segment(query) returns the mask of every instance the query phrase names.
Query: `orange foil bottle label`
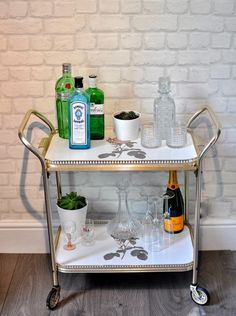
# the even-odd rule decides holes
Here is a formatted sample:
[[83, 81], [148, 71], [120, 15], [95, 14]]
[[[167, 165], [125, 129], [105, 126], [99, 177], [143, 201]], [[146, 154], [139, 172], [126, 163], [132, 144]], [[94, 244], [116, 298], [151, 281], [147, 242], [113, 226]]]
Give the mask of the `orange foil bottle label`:
[[183, 215], [175, 217], [173, 217], [169, 219], [165, 219], [164, 222], [164, 227], [165, 231], [172, 233], [178, 232], [182, 230], [184, 225]]

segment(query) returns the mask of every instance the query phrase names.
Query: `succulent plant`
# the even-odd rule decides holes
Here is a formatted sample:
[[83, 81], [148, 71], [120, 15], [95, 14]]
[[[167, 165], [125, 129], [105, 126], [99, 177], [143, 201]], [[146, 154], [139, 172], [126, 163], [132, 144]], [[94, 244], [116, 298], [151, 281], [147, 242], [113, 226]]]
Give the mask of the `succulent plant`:
[[116, 120], [117, 119], [124, 120], [131, 120], [135, 119], [139, 117], [139, 115], [133, 111], [130, 111], [128, 112], [123, 111], [121, 112], [120, 113], [115, 115]]
[[57, 200], [57, 204], [60, 208], [65, 209], [72, 210], [84, 208], [83, 207], [87, 205], [86, 198], [77, 194], [77, 192], [71, 192], [69, 193], [68, 193]]

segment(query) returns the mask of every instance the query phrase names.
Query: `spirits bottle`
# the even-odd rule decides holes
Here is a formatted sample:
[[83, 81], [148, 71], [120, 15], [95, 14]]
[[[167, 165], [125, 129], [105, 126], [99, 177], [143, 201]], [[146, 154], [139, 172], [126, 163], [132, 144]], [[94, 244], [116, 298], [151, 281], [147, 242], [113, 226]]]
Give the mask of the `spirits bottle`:
[[[177, 177], [177, 171], [169, 171], [169, 177], [166, 194], [170, 196], [172, 198], [167, 199], [168, 206], [167, 210], [168, 214], [164, 213], [164, 230], [170, 233], [178, 233], [182, 231], [184, 227], [184, 204], [182, 194], [179, 185]], [[164, 205], [164, 209], [165, 211], [165, 207]]]
[[68, 139], [69, 137], [68, 120], [68, 101], [71, 94], [73, 93], [74, 89], [74, 81], [71, 75], [71, 64], [67, 63], [62, 64], [62, 70], [63, 74], [61, 78], [58, 79], [55, 86], [56, 98], [56, 105], [57, 119], [59, 136], [62, 138]]
[[93, 140], [100, 139], [104, 139], [104, 95], [103, 91], [97, 88], [96, 79], [97, 79], [96, 75], [90, 75], [89, 78], [89, 88], [85, 91], [89, 94], [90, 98], [90, 131], [91, 139]]
[[169, 132], [170, 127], [175, 125], [175, 104], [173, 99], [170, 95], [170, 81], [168, 77], [162, 77], [160, 78], [159, 79], [159, 89], [160, 97], [155, 99], [154, 102], [154, 116], [157, 126], [157, 127], [160, 131], [161, 136], [160, 134], [162, 140], [166, 140]]
[[72, 149], [85, 149], [90, 148], [90, 106], [89, 95], [84, 91], [83, 86], [83, 77], [75, 77], [75, 90], [69, 101], [69, 147]]

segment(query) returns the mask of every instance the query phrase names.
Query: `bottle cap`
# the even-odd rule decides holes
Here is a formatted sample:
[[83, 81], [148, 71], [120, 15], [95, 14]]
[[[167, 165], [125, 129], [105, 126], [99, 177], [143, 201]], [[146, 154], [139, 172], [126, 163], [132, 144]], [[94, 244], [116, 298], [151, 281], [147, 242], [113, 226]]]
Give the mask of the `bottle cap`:
[[63, 73], [71, 73], [71, 64], [69, 63], [63, 63], [62, 67]]
[[159, 92], [164, 93], [166, 93], [170, 92], [170, 78], [168, 77], [160, 77], [159, 80]]
[[95, 88], [96, 86], [96, 82], [97, 76], [92, 74], [93, 75], [89, 75], [89, 87], [91, 88]]
[[75, 86], [75, 88], [83, 88], [83, 78], [84, 77], [78, 76], [74, 78]]

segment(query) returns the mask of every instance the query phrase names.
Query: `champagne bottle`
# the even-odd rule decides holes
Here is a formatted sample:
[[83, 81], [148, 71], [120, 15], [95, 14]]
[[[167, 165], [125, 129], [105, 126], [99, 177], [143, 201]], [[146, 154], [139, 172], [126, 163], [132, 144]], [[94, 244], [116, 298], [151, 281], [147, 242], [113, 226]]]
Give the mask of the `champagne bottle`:
[[85, 91], [89, 94], [90, 98], [90, 127], [91, 139], [94, 140], [100, 139], [104, 139], [104, 94], [102, 90], [97, 88], [96, 79], [96, 75], [90, 75], [89, 78], [89, 88]]
[[68, 101], [70, 96], [73, 92], [74, 88], [74, 81], [71, 75], [71, 64], [65, 62], [62, 66], [62, 70], [63, 74], [61, 78], [58, 79], [55, 86], [56, 98], [56, 103], [57, 119], [59, 136], [62, 138], [68, 139], [69, 137], [68, 120]]
[[178, 182], [177, 175], [177, 171], [169, 171], [169, 178], [166, 192], [171, 194], [175, 196], [167, 200], [168, 206], [168, 214], [165, 214], [164, 227], [165, 231], [171, 233], [179, 233], [183, 230], [184, 226], [184, 204], [182, 195]]

